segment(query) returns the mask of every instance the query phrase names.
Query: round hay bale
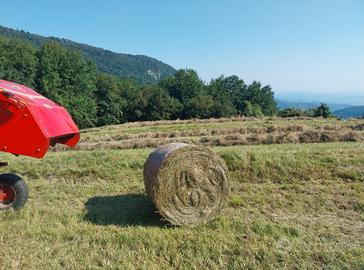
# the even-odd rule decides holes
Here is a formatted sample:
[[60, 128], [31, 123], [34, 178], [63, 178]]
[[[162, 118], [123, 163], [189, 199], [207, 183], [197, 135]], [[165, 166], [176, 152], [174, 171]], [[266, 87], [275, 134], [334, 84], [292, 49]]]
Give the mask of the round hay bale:
[[215, 217], [223, 208], [227, 200], [230, 189], [228, 181], [228, 170], [224, 161], [216, 154], [207, 148], [183, 143], [170, 143], [155, 150], [151, 153], [144, 166], [144, 181], [147, 193], [163, 218], [174, 225], [194, 225], [199, 223], [203, 223]]

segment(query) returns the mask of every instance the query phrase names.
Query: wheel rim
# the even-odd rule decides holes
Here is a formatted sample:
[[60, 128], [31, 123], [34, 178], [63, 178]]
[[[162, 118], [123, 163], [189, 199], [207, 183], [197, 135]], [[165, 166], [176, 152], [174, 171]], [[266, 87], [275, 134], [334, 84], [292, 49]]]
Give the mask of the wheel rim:
[[11, 186], [5, 185], [0, 185], [0, 209], [8, 208], [11, 207], [14, 202], [16, 195], [15, 191]]

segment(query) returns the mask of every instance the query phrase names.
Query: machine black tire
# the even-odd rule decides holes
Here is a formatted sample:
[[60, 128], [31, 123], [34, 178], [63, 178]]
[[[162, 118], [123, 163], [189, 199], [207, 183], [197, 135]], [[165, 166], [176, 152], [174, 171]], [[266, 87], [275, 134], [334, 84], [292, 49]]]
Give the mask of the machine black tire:
[[14, 210], [18, 210], [22, 208], [25, 204], [28, 198], [29, 191], [27, 185], [24, 180], [20, 177], [14, 174], [0, 174], [0, 185], [6, 185], [10, 187], [14, 190], [15, 194], [15, 197], [13, 201], [9, 207], [1, 208], [0, 206], [0, 210], [4, 209], [13, 208]]

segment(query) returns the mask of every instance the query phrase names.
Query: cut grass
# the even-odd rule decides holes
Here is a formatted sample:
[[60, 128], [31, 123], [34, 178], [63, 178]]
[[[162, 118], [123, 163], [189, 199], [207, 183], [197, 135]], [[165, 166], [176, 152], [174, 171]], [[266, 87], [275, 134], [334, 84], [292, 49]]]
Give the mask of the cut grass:
[[[290, 118], [286, 119], [276, 118], [264, 118], [260, 119], [244, 118], [232, 118], [228, 119], [216, 119], [198, 120], [146, 122], [134, 123], [90, 129], [83, 131], [77, 150], [91, 150], [103, 148], [108, 149], [130, 149], [152, 147], [156, 147], [173, 142], [181, 142], [209, 146], [220, 146], [265, 144], [302, 143], [333, 142], [358, 141], [364, 141], [364, 120], [348, 120], [300, 118]], [[64, 147], [58, 147], [54, 150], [64, 150]]]
[[26, 207], [20, 212], [0, 212], [0, 241], [4, 248], [0, 258], [0, 268], [11, 269], [233, 269], [321, 268], [336, 269], [364, 269], [364, 145], [360, 143], [327, 143], [323, 144], [294, 144], [216, 147], [212, 148], [224, 158], [230, 168], [232, 192], [228, 205], [223, 214], [213, 221], [195, 228], [171, 227], [161, 221], [150, 200], [145, 196], [142, 175], [143, 164], [152, 149], [71, 151], [51, 152], [42, 161], [23, 157], [16, 158], [5, 154], [0, 156], [11, 164], [5, 171], [15, 172], [23, 176], [29, 184], [31, 197]]
[[137, 122], [87, 129], [83, 130], [83, 138], [89, 134], [92, 136], [105, 136], [125, 134], [133, 134], [138, 135], [142, 133], [152, 132], [171, 132], [197, 130], [204, 130], [218, 128], [261, 128], [273, 126], [284, 127], [297, 125], [302, 126], [306, 126], [314, 128], [329, 127], [327, 128], [334, 127], [340, 128], [344, 126], [352, 126], [363, 125], [364, 121], [360, 119], [338, 120], [334, 118], [327, 119], [317, 118], [248, 118], [222, 118], [218, 119], [186, 120], [163, 121], [145, 122]]

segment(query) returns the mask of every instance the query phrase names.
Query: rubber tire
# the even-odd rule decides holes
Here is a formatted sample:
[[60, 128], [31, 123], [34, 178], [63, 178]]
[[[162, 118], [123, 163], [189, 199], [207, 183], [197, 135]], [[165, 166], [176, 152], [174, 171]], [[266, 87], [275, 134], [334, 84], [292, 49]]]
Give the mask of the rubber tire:
[[17, 175], [8, 173], [9, 174], [0, 174], [0, 183], [5, 184], [10, 186], [14, 189], [15, 193], [15, 199], [11, 207], [5, 209], [13, 208], [15, 210], [19, 210], [24, 207], [25, 204], [28, 199], [29, 193], [27, 185], [23, 179]]

